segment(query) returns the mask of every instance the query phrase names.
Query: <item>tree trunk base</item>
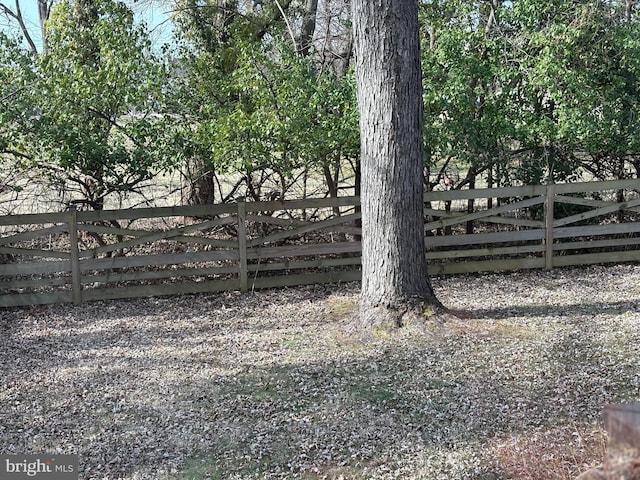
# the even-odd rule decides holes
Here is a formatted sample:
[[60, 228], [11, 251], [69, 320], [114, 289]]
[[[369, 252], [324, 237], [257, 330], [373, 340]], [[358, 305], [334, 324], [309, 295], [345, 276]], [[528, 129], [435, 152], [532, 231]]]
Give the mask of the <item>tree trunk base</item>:
[[450, 326], [458, 331], [461, 320], [455, 314], [444, 307], [436, 300], [431, 303], [421, 299], [413, 299], [390, 305], [369, 305], [365, 302], [361, 302], [360, 308], [349, 321], [346, 331], [351, 335], [355, 335], [363, 339], [383, 339], [398, 335], [424, 335], [431, 336], [446, 333]]

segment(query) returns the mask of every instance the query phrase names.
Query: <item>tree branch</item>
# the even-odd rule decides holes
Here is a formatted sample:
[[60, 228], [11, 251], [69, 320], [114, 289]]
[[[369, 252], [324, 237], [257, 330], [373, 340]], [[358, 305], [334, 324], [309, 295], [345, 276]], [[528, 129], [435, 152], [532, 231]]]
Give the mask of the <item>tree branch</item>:
[[2, 103], [6, 101], [23, 90], [24, 90], [28, 87], [26, 86], [22, 86], [4, 96], [0, 98], [0, 103]]
[[141, 148], [143, 147], [136, 138], [132, 137], [125, 127], [119, 124], [115, 121], [109, 116], [98, 110], [91, 107], [87, 107], [88, 111], [105, 120], [112, 126], [123, 133], [136, 147]]
[[295, 36], [287, 16], [280, 3], [278, 0], [275, 0], [275, 3], [281, 14], [286, 24], [288, 31], [289, 34], [291, 38], [293, 45], [295, 51], [298, 51], [298, 48]]
[[28, 30], [24, 21], [20, 7], [19, 0], [16, 0], [16, 7], [15, 12], [3, 3], [0, 2], [0, 10], [6, 15], [11, 18], [15, 19], [20, 27], [25, 39], [29, 45], [30, 49], [35, 53], [37, 53], [37, 49], [35, 44]]
[[34, 158], [31, 156], [23, 153], [16, 150], [6, 148], [1, 150], [0, 149], [0, 154], [6, 154], [11, 155], [17, 158], [20, 158], [26, 160], [31, 160]]

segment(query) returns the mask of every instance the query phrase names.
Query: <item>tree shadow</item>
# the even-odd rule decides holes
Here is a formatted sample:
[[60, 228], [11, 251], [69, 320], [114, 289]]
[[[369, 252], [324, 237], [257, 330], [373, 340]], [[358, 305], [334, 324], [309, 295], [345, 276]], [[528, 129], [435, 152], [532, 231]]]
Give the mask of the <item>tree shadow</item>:
[[517, 305], [506, 307], [483, 309], [455, 309], [451, 312], [463, 319], [476, 320], [486, 319], [490, 320], [507, 319], [517, 317], [529, 318], [542, 317], [558, 317], [562, 318], [570, 316], [604, 314], [618, 314], [626, 312], [640, 312], [640, 308], [637, 302], [631, 301], [619, 301], [615, 302], [584, 302], [561, 305]]

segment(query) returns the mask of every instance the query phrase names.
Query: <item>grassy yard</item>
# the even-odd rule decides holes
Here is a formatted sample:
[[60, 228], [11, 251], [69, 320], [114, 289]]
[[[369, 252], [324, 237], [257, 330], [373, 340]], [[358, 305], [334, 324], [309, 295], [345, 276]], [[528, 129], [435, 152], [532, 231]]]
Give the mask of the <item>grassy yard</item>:
[[234, 293], [89, 304], [80, 307], [62, 306], [0, 311], [0, 405], [0, 444], [6, 453], [56, 452], [80, 454], [81, 479], [308, 479], [570, 479], [602, 461], [607, 443], [600, 415], [605, 404], [640, 401], [640, 266], [626, 265], [512, 274], [437, 278], [433, 283], [443, 303], [464, 312], [468, 319], [427, 336], [409, 335], [363, 344], [344, 334], [345, 319], [357, 301], [357, 285], [302, 288], [244, 294]]

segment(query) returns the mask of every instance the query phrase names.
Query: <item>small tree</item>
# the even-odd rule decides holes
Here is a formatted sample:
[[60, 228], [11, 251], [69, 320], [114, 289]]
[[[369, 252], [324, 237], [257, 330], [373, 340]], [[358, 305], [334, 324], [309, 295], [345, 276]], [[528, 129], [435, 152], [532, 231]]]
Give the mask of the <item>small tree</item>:
[[35, 107], [35, 101], [38, 97], [35, 87], [37, 77], [34, 70], [35, 54], [23, 48], [17, 40], [8, 37], [0, 32], [0, 186], [0, 193], [6, 194], [11, 191], [17, 193], [30, 181], [31, 175], [24, 174], [24, 168], [31, 160], [31, 154], [29, 146], [29, 134], [34, 118], [39, 113]]
[[150, 179], [174, 160], [167, 150], [170, 139], [169, 119], [156, 114], [162, 101], [163, 83], [163, 67], [150, 52], [150, 46], [145, 28], [134, 25], [132, 11], [123, 4], [109, 0], [98, 0], [90, 2], [62, 2], [55, 6], [47, 26], [48, 48], [38, 61], [38, 88], [42, 93], [37, 106], [38, 114], [33, 123], [33, 164], [54, 182], [66, 188], [72, 183], [90, 206], [96, 209], [103, 208], [105, 198], [111, 194], [135, 191], [145, 181]]
[[[477, 176], [491, 169], [496, 162], [500, 145], [512, 137], [513, 127], [506, 111], [505, 101], [507, 86], [503, 80], [504, 66], [503, 39], [500, 35], [500, 9], [498, 0], [487, 1], [451, 0], [446, 2], [423, 2], [419, 5], [422, 34], [425, 44], [422, 54], [423, 64], [425, 111], [425, 138], [427, 170], [437, 174], [429, 186], [433, 187], [446, 176], [452, 181], [452, 188], [473, 187]], [[457, 175], [445, 175], [452, 169]], [[471, 199], [469, 207], [473, 208]]]
[[35, 85], [37, 78], [34, 69], [35, 55], [21, 47], [18, 41], [7, 36], [0, 31], [0, 155], [7, 157], [10, 156], [24, 160], [29, 158], [27, 150], [25, 146], [26, 132], [32, 117], [37, 113], [34, 105], [36, 92]]
[[434, 293], [428, 276], [425, 255], [423, 212], [423, 117], [422, 84], [419, 47], [417, 1], [385, 0], [373, 2], [367, 0], [352, 0], [356, 61], [357, 90], [360, 119], [362, 170], [362, 246], [363, 254], [360, 320], [363, 327], [374, 332], [392, 330], [414, 320], [424, 320], [424, 316], [441, 306]]
[[[190, 145], [189, 182], [194, 190], [189, 196], [190, 201], [212, 200], [214, 191], [221, 200], [237, 195], [238, 183], [231, 188], [233, 194], [218, 192], [221, 186], [215, 183], [216, 175], [233, 173], [244, 182], [247, 197], [255, 199], [265, 197], [261, 187], [266, 178], [283, 196], [298, 178], [306, 178], [311, 171], [318, 169], [326, 180], [329, 194], [338, 195], [338, 181], [336, 173], [346, 158], [354, 164], [358, 149], [358, 133], [353, 78], [344, 74], [349, 62], [347, 57], [338, 62], [327, 46], [337, 42], [324, 39], [319, 50], [316, 28], [317, 2], [310, 0], [303, 8], [300, 2], [263, 3], [247, 9], [243, 2], [220, 0], [208, 3], [197, 0], [181, 0], [184, 7], [178, 14], [178, 29], [181, 39], [179, 74], [175, 86], [175, 111], [182, 114]], [[334, 34], [335, 24], [325, 23], [326, 35]], [[300, 26], [299, 36], [294, 30]]]

